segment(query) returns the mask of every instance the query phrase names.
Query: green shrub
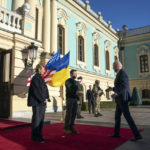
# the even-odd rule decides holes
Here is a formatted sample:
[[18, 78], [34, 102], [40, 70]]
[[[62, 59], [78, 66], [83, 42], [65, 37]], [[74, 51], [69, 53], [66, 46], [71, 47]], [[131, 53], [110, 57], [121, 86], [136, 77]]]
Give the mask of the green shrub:
[[150, 101], [142, 101], [142, 105], [150, 105]]
[[[116, 106], [115, 102], [113, 101], [101, 101], [100, 104], [100, 108], [104, 109], [109, 108], [110, 109], [111, 108], [115, 108]], [[88, 111], [88, 102], [84, 102], [82, 105], [82, 110], [84, 111]]]

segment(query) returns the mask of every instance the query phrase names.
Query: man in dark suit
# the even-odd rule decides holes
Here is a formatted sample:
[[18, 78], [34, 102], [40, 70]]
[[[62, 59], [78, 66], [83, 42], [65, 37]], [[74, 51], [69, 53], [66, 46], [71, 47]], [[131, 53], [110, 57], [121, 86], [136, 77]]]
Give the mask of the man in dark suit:
[[113, 68], [114, 70], [117, 74], [114, 84], [114, 88], [110, 87], [105, 91], [114, 91], [114, 94], [112, 96], [113, 99], [115, 99], [116, 104], [115, 121], [115, 125], [114, 134], [109, 137], [118, 138], [120, 137], [120, 126], [121, 118], [122, 112], [131, 129], [134, 135], [134, 138], [130, 140], [135, 141], [142, 139], [142, 137], [139, 132], [134, 122], [134, 121], [131, 116], [128, 105], [128, 101], [132, 100], [132, 96], [130, 91], [129, 84], [128, 76], [124, 70], [122, 69], [122, 65], [118, 60], [113, 63]]
[[65, 118], [64, 131], [66, 134], [70, 134], [73, 133], [77, 134], [79, 132], [74, 128], [74, 124], [77, 112], [77, 104], [79, 104], [80, 103], [78, 95], [78, 84], [76, 80], [75, 80], [77, 76], [77, 71], [73, 69], [70, 72], [70, 77], [67, 81], [66, 79], [65, 85], [66, 89], [66, 114]]
[[93, 96], [92, 87], [93, 86], [89, 85], [89, 89], [88, 89], [86, 94], [86, 98], [88, 101], [88, 105], [89, 113], [91, 113], [91, 105], [92, 107], [92, 113], [94, 113], [94, 100]]

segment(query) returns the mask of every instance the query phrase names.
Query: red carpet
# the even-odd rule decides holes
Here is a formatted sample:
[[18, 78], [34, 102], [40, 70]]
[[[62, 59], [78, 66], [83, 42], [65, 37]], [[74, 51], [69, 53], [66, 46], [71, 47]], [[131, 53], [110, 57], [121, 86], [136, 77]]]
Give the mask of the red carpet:
[[0, 130], [2, 130], [10, 128], [22, 126], [28, 125], [31, 123], [22, 122], [10, 120], [0, 119]]
[[122, 144], [130, 138], [132, 137], [132, 135], [131, 130], [127, 129], [121, 129], [121, 132], [122, 138], [118, 139], [113, 139], [107, 136], [113, 133], [113, 128], [109, 127], [96, 126], [84, 125], [77, 125], [74, 127], [80, 131], [80, 133], [78, 134], [67, 135], [63, 133], [63, 124], [54, 124], [52, 125], [45, 125], [43, 131], [43, 133], [44, 137], [48, 140], [44, 143], [40, 143], [31, 141], [30, 138], [30, 127], [14, 129], [10, 130], [1, 131], [0, 134], [0, 150], [113, 150], [117, 147]]

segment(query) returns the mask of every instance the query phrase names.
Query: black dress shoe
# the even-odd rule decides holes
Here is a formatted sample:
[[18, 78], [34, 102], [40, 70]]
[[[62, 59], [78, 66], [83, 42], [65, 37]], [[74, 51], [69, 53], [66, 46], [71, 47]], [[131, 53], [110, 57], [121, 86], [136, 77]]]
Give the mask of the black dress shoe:
[[71, 134], [73, 132], [69, 129], [64, 129], [64, 133], [69, 134]]
[[75, 129], [73, 128], [71, 129], [72, 133], [76, 134], [80, 133]]
[[131, 141], [135, 142], [144, 138], [142, 136], [138, 136], [133, 138], [132, 137]]
[[104, 116], [100, 113], [98, 113], [99, 116]]
[[40, 138], [43, 140], [45, 140], [45, 138], [43, 137]]
[[93, 115], [96, 117], [99, 117], [99, 115], [97, 114]]
[[41, 143], [45, 143], [45, 139], [44, 138], [40, 138], [39, 141]]
[[112, 134], [114, 135], [109, 135], [109, 137], [114, 138], [122, 138], [120, 137], [122, 136], [118, 135]]
[[45, 141], [45, 139], [43, 138], [32, 138], [32, 140], [37, 142], [44, 143]]

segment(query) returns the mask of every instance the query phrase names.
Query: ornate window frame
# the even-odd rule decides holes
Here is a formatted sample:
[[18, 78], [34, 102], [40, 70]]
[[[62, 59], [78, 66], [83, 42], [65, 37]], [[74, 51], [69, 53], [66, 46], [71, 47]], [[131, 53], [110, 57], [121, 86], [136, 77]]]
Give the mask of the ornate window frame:
[[[60, 43], [59, 38], [61, 35], [62, 38], [62, 51], [61, 55], [64, 55], [65, 53], [65, 30], [63, 26], [62, 25], [58, 25], [57, 28], [57, 49], [61, 47], [59, 47], [59, 41]], [[63, 31], [62, 32], [62, 34], [60, 35], [59, 30]]]
[[[62, 26], [64, 29], [64, 53], [65, 55], [68, 51], [68, 30], [67, 23], [66, 23], [69, 17], [67, 15], [66, 11], [60, 8], [58, 8], [57, 11], [57, 27], [60, 26]], [[58, 37], [58, 32], [57, 34], [57, 39]], [[58, 50], [58, 46], [57, 44], [57, 48]], [[62, 54], [61, 57], [63, 56]]]
[[[101, 61], [100, 56], [100, 41], [101, 37], [100, 37], [99, 33], [95, 32], [92, 34], [93, 40], [92, 46], [93, 48], [93, 70], [97, 72], [100, 72], [101, 71], [101, 67], [100, 64], [101, 66], [100, 59]], [[98, 66], [95, 66], [94, 63], [94, 54], [95, 56], [94, 51], [94, 46], [97, 45], [98, 47], [98, 64], [99, 62]]]
[[114, 49], [114, 60], [115, 62], [115, 58], [116, 56], [118, 61], [119, 59], [119, 51], [118, 46], [115, 46]]
[[[87, 56], [86, 58], [87, 52], [87, 48], [86, 33], [87, 29], [84, 23], [80, 22], [79, 21], [76, 25], [77, 29], [76, 38], [77, 43], [76, 41], [76, 45], [77, 44], [76, 48], [77, 48], [76, 52], [77, 56], [76, 54], [77, 58], [77, 65], [81, 68], [86, 68], [87, 64]], [[82, 36], [84, 40], [84, 62], [80, 61], [79, 59], [78, 61], [78, 37], [81, 36]]]
[[[106, 39], [104, 43], [105, 57], [105, 71], [107, 75], [110, 75], [112, 73], [111, 68], [112, 68], [111, 65], [111, 42], [107, 40]], [[110, 70], [107, 70], [106, 67], [106, 54], [107, 50], [109, 53], [109, 60]]]
[[[138, 52], [137, 53], [138, 69], [138, 76], [143, 76], [150, 75], [150, 46], [144, 44], [144, 45], [139, 46], [137, 49]], [[147, 55], [148, 57], [148, 58], [149, 72], [143, 72], [143, 74], [140, 70], [140, 56], [142, 56], [143, 55]]]

